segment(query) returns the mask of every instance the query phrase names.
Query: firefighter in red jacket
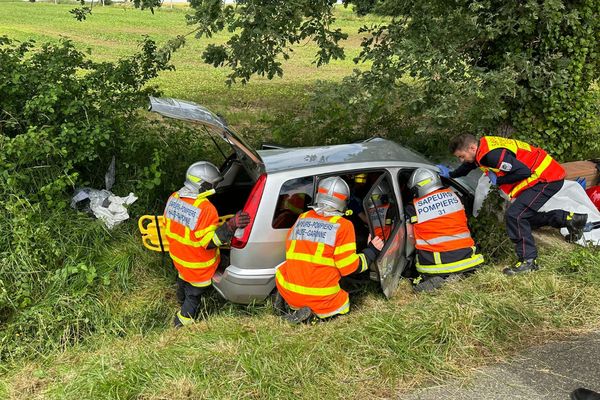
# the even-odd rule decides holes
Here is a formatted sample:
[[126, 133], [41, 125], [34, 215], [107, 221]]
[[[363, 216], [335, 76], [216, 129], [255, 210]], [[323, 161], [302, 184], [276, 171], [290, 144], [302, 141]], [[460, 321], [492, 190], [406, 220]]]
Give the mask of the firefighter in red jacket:
[[239, 212], [225, 223], [219, 226], [219, 218], [216, 207], [206, 198], [215, 192], [214, 187], [222, 178], [217, 168], [209, 162], [198, 162], [191, 165], [186, 172], [186, 179], [183, 187], [169, 197], [164, 213], [166, 224], [166, 234], [169, 245], [169, 254], [178, 273], [177, 281], [178, 285], [177, 294], [181, 307], [174, 320], [174, 325], [178, 327], [192, 323], [197, 314], [201, 296], [211, 284], [211, 280], [220, 262], [219, 246], [229, 243], [236, 229], [245, 227], [251, 221], [247, 212]]
[[538, 254], [531, 230], [544, 226], [550, 226], [558, 228], [566, 227], [570, 233], [568, 237], [570, 241], [576, 241], [581, 238], [588, 214], [578, 214], [561, 210], [546, 212], [537, 211], [563, 187], [565, 171], [555, 160], [542, 149], [517, 140], [491, 136], [484, 136], [478, 140], [472, 135], [464, 134], [456, 137], [450, 142], [449, 149], [463, 164], [450, 173], [446, 167], [441, 166], [442, 172], [453, 178], [463, 176], [478, 167], [489, 177], [492, 184], [497, 186], [512, 201], [505, 214], [507, 232], [515, 247], [518, 260], [516, 266], [505, 268], [503, 272], [508, 275], [540, 269], [536, 260]]
[[438, 174], [426, 168], [419, 168], [414, 171], [409, 180], [408, 186], [414, 197], [413, 204], [407, 208], [416, 241], [415, 246], [417, 250], [416, 268], [420, 275], [414, 282], [414, 291], [428, 291], [438, 288], [446, 278], [472, 270], [484, 262], [483, 256], [477, 252], [474, 242], [471, 236], [464, 207], [460, 199], [451, 189], [443, 187], [441, 180]]
[[286, 242], [286, 262], [276, 271], [276, 283], [278, 291], [290, 308], [296, 311], [291, 321], [296, 322], [306, 320], [313, 314], [322, 319], [348, 313], [350, 306], [348, 293], [340, 288], [339, 282], [342, 277], [355, 273], [360, 273], [367, 270], [370, 263], [374, 261], [384, 243], [376, 236], [362, 253], [357, 254], [354, 229], [352, 223], [343, 217], [350, 193], [347, 183], [339, 177], [328, 177], [319, 183], [314, 205], [311, 210], [302, 214], [290, 230]]

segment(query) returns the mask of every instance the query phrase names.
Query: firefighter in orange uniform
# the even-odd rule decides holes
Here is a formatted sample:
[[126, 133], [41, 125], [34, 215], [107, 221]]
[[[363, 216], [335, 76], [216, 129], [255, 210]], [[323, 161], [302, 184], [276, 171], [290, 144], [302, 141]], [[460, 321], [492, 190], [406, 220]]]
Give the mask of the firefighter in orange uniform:
[[484, 262], [483, 256], [478, 253], [468, 227], [464, 206], [458, 196], [450, 188], [444, 188], [438, 174], [426, 168], [419, 168], [411, 175], [408, 186], [414, 197], [413, 204], [407, 208], [416, 241], [415, 245], [417, 252], [416, 269], [422, 275], [414, 281], [414, 291], [430, 291], [441, 286], [445, 279], [451, 276], [472, 270]]
[[286, 260], [276, 273], [276, 283], [279, 293], [291, 309], [295, 310], [295, 322], [306, 320], [313, 314], [322, 319], [349, 312], [350, 306], [348, 293], [340, 288], [339, 281], [343, 276], [366, 271], [370, 263], [374, 261], [383, 245], [383, 241], [376, 236], [362, 253], [356, 254], [355, 232], [352, 223], [343, 217], [350, 193], [347, 183], [339, 177], [328, 177], [319, 183], [315, 203], [308, 212], [302, 214], [290, 230], [286, 242]]
[[368, 202], [369, 206], [367, 210], [367, 217], [371, 222], [373, 226], [375, 235], [383, 239], [384, 243], [390, 238], [392, 228], [392, 224], [395, 217], [394, 208], [392, 207], [388, 197], [391, 192], [385, 181], [381, 181], [373, 191]]
[[492, 136], [484, 136], [478, 140], [471, 134], [462, 134], [450, 141], [449, 150], [464, 163], [451, 173], [446, 167], [441, 167], [442, 172], [452, 178], [463, 176], [478, 167], [489, 177], [492, 184], [497, 186], [512, 201], [505, 214], [507, 233], [514, 244], [518, 260], [515, 266], [505, 268], [503, 272], [508, 275], [539, 269], [536, 259], [538, 255], [536, 246], [532, 234], [532, 230], [543, 226], [550, 226], [558, 228], [566, 227], [570, 233], [569, 240], [576, 241], [581, 238], [588, 214], [576, 214], [561, 210], [546, 212], [537, 211], [563, 187], [565, 171], [555, 160], [542, 149], [517, 140]]
[[216, 207], [206, 198], [215, 192], [213, 188], [222, 178], [217, 168], [209, 162], [196, 162], [188, 168], [184, 185], [180, 190], [172, 194], [168, 200], [164, 213], [166, 224], [166, 234], [169, 245], [169, 254], [178, 273], [177, 284], [178, 282], [177, 296], [182, 308], [174, 318], [174, 325], [178, 327], [192, 323], [197, 314], [201, 296], [211, 284], [211, 280], [220, 262], [219, 246], [229, 243], [236, 229], [245, 227], [251, 220], [247, 212], [240, 212], [219, 227], [219, 218]]

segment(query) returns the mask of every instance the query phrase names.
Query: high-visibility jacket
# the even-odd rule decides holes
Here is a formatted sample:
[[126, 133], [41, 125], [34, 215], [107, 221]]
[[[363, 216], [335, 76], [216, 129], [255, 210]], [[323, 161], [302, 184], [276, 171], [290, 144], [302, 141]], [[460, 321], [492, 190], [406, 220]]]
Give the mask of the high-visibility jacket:
[[[458, 197], [451, 189], [443, 188], [424, 196], [413, 200], [413, 205], [415, 209], [415, 214], [411, 220], [416, 241], [417, 257], [416, 267], [419, 272], [427, 274], [444, 274], [463, 271], [475, 267], [483, 262], [483, 256], [476, 253], [474, 243], [467, 224], [467, 219], [463, 204]], [[424, 251], [432, 255], [431, 262], [425, 262]]]
[[166, 236], [169, 243], [169, 253], [181, 279], [195, 286], [201, 287], [209, 286], [220, 260], [220, 256], [218, 247], [207, 249], [208, 244], [212, 241], [219, 222], [217, 210], [211, 202], [204, 197], [192, 198], [181, 198], [176, 191], [170, 197], [165, 208], [164, 215], [166, 222]]
[[319, 215], [313, 209], [301, 215], [288, 233], [286, 244], [286, 262], [276, 271], [276, 285], [281, 295], [292, 308], [310, 307], [314, 313], [322, 319], [337, 314], [346, 314], [349, 310], [349, 298], [348, 293], [340, 288], [339, 283], [340, 278], [354, 272], [358, 269], [365, 270], [368, 265], [364, 254], [357, 254], [354, 229], [350, 221], [340, 216], [327, 217]]
[[517, 140], [493, 136], [485, 136], [480, 139], [478, 149], [476, 155], [476, 163], [486, 174], [491, 170], [499, 177], [507, 174], [499, 165], [494, 168], [481, 165], [481, 159], [492, 150], [500, 148], [509, 150], [515, 154], [517, 160], [523, 163], [530, 169], [532, 173], [530, 177], [521, 181], [513, 183], [499, 184], [499, 188], [511, 198], [517, 197], [524, 190], [533, 186], [539, 182], [550, 182], [564, 179], [565, 175], [565, 171], [560, 164], [556, 161], [542, 149]]

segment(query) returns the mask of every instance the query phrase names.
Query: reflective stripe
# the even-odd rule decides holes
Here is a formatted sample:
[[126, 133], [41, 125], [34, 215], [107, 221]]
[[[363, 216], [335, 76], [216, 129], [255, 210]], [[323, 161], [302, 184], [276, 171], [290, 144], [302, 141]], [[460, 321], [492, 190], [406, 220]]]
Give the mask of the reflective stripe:
[[438, 236], [438, 237], [427, 240], [421, 239], [417, 239], [416, 242], [419, 245], [431, 245], [443, 243], [450, 241], [461, 239], [466, 239], [471, 237], [469, 232], [464, 232], [466, 233], [455, 234], [457, 235], [445, 236]]
[[222, 246], [223, 243], [222, 242], [216, 233], [215, 233], [212, 238], [213, 243], [218, 247]]
[[192, 324], [194, 322], [192, 318], [185, 317], [181, 314], [180, 310], [177, 314], [177, 317], [181, 323], [184, 326]]
[[416, 223], [418, 220], [417, 216], [412, 216], [410, 220], [411, 223]]
[[350, 308], [350, 303], [348, 298], [346, 301], [341, 307], [334, 311], [324, 314], [322, 314], [316, 313], [317, 316], [322, 319], [325, 318], [335, 315], [340, 314], [340, 315], [348, 313]]
[[445, 264], [429, 265], [423, 265], [417, 262], [416, 266], [418, 271], [424, 273], [432, 274], [436, 274], [458, 272], [475, 266], [480, 264], [484, 262], [484, 257], [480, 254], [476, 254], [471, 257], [466, 259], [455, 262]]
[[328, 266], [335, 266], [335, 261], [331, 258], [326, 258], [321, 256], [313, 255], [308, 254], [296, 253], [292, 251], [288, 251], [286, 254], [286, 259], [291, 260], [295, 260], [309, 262], [315, 264], [323, 265]]
[[200, 243], [202, 247], [206, 247], [215, 235], [215, 231], [214, 230], [209, 232], [198, 242]]
[[199, 269], [212, 267], [215, 263], [219, 256], [219, 250], [217, 249], [215, 256], [213, 259], [203, 262], [191, 262], [182, 260], [170, 253], [170, 257], [176, 262], [181, 265], [187, 268], [194, 269]]
[[206, 235], [206, 233], [211, 232], [209, 231], [214, 231], [216, 230], [218, 226], [215, 224], [216, 225], [211, 225], [201, 230], [196, 231], [194, 234], [195, 238], [200, 238]]
[[329, 194], [329, 190], [322, 188], [320, 188], [319, 187], [318, 192], [329, 196], [333, 196], [341, 200], [346, 200], [347, 196], [341, 193], [335, 192], [331, 192], [333, 193]]
[[181, 236], [174, 233], [170, 230], [170, 220], [167, 219], [167, 221], [166, 236], [170, 239], [172, 239], [182, 244], [184, 244], [193, 247], [205, 247], [206, 245], [205, 243], [204, 245], [199, 241], [193, 241], [190, 239]]
[[419, 182], [417, 182], [418, 186], [422, 187], [431, 182], [431, 178], [430, 178], [423, 180]]
[[[325, 243], [319, 242], [317, 245], [317, 249], [314, 254], [296, 253], [296, 240], [290, 240], [290, 246], [285, 255], [286, 259], [290, 260], [303, 261], [314, 264], [323, 265], [330, 267], [335, 267], [336, 263], [333, 258], [323, 257], [323, 253], [325, 250]], [[351, 250], [351, 246], [356, 252], [356, 242], [354, 243], [348, 243], [339, 247], [334, 250], [334, 254], [342, 254]], [[341, 260], [342, 265], [340, 267], [340, 262], [337, 263], [337, 268], [342, 268], [354, 261], [355, 260], [347, 260], [353, 256], [349, 256]], [[336, 223], [341, 217], [340, 215], [336, 215], [328, 219], [330, 223]], [[308, 213], [303, 213], [299, 219], [301, 219]]]
[[435, 252], [433, 253], [434, 259], [434, 263], [437, 264], [442, 264], [441, 260], [441, 256], [439, 252]]
[[285, 289], [292, 292], [304, 295], [317, 296], [327, 296], [337, 294], [341, 289], [339, 285], [331, 286], [332, 287], [315, 288], [307, 287], [291, 283], [285, 281], [279, 269], [276, 272], [276, 279], [278, 284]]
[[529, 184], [538, 180], [541, 175], [550, 165], [553, 159], [550, 155], [546, 155], [544, 159], [536, 169], [530, 177], [522, 181], [517, 185], [513, 188], [509, 194], [510, 197], [514, 197], [517, 193], [525, 187], [529, 185]]
[[361, 253], [357, 255], [360, 259], [361, 264], [361, 268], [360, 273], [364, 272], [365, 271], [368, 269], [368, 263], [366, 257], [363, 253]]
[[349, 256], [344, 258], [336, 263], [336, 267], [339, 269], [343, 268], [353, 263], [358, 259], [358, 255], [355, 253], [354, 253]]
[[334, 255], [342, 254], [349, 251], [356, 251], [356, 243], [349, 243], [335, 248], [334, 253]]
[[179, 278], [185, 281], [191, 285], [197, 287], [205, 287], [211, 285], [212, 281], [211, 279], [207, 280], [208, 281], [196, 282], [189, 282], [180, 274], [178, 274]]
[[193, 204], [194, 207], [198, 207], [199, 205], [205, 201], [206, 201], [206, 198], [202, 197], [201, 198], [197, 198]]

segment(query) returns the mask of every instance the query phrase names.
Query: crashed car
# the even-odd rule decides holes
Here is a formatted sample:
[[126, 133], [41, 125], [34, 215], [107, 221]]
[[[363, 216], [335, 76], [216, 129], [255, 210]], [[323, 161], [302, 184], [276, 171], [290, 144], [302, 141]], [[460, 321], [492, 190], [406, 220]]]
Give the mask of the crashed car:
[[[231, 155], [225, 160], [220, 169], [224, 179], [219, 183], [211, 200], [221, 215], [231, 214], [242, 208], [251, 215], [251, 222], [246, 228], [237, 230], [229, 249], [222, 249], [223, 261], [213, 278], [214, 288], [226, 299], [236, 303], [247, 304], [264, 301], [275, 289], [275, 272], [285, 259], [285, 242], [288, 231], [301, 213], [307, 211], [312, 202], [319, 181], [330, 176], [339, 176], [346, 180], [359, 206], [349, 218], [355, 225], [358, 252], [366, 246], [368, 234], [383, 233], [384, 247], [369, 272], [370, 279], [379, 282], [384, 295], [389, 298], [395, 295], [402, 275], [414, 258], [414, 240], [410, 240], [411, 232], [407, 229], [404, 207], [412, 198], [406, 186], [410, 176], [415, 169], [421, 167], [437, 169], [430, 161], [413, 151], [394, 142], [380, 138], [374, 138], [358, 143], [314, 147], [253, 149], [229, 128], [223, 119], [198, 104], [169, 98], [151, 98], [150, 110], [163, 116], [191, 122], [232, 148]], [[471, 212], [475, 184], [473, 180], [456, 180], [443, 178], [444, 184], [452, 188], [463, 201], [468, 213]], [[386, 215], [379, 213], [383, 201]]]

